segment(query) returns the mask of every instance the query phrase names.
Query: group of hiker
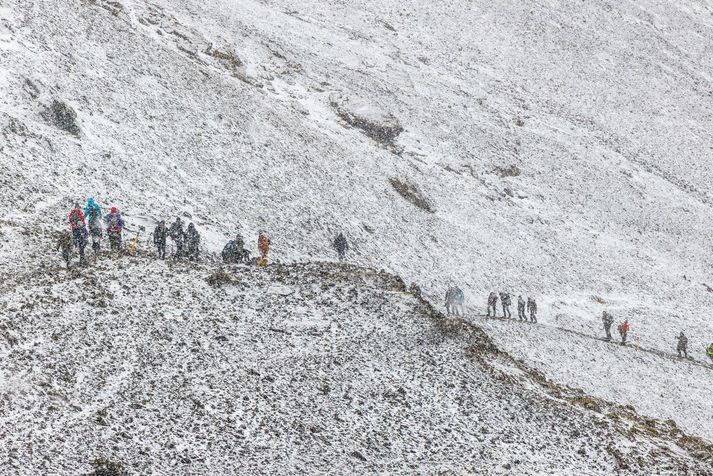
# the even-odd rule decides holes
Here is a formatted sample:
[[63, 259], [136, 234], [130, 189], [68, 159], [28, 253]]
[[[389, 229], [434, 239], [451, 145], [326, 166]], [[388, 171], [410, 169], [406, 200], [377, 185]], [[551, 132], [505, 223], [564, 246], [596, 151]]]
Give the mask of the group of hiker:
[[173, 259], [179, 259], [185, 257], [192, 261], [198, 260], [199, 256], [200, 235], [195, 227], [193, 223], [189, 223], [186, 230], [183, 229], [183, 222], [180, 217], [177, 217], [170, 227], [167, 227], [165, 221], [161, 220], [153, 231], [153, 242], [157, 252], [158, 258], [162, 260], [166, 258], [166, 253], [167, 239], [170, 238], [174, 244], [175, 248]]
[[[67, 267], [71, 265], [72, 249], [77, 248], [81, 265], [86, 263], [85, 249], [91, 236], [92, 249], [98, 253], [101, 247], [101, 242], [105, 231], [108, 237], [111, 251], [118, 251], [122, 250], [122, 234], [125, 228], [125, 224], [120, 212], [116, 207], [112, 207], [109, 214], [103, 217], [101, 206], [93, 198], [89, 198], [83, 210], [77, 202], [69, 214], [70, 229], [62, 231], [58, 237], [56, 249], [61, 252]], [[153, 242], [159, 259], [166, 259], [167, 242], [170, 238], [174, 245], [173, 259], [186, 258], [192, 262], [199, 259], [201, 237], [193, 223], [189, 223], [184, 231], [184, 221], [178, 216], [169, 228], [162, 219], [153, 231]], [[223, 263], [246, 264], [252, 262], [249, 251], [245, 249], [245, 241], [239, 232], [234, 239], [229, 241], [222, 250], [221, 256]], [[271, 243], [267, 230], [261, 229], [258, 233], [257, 247], [259, 252], [258, 265], [266, 265]], [[344, 260], [349, 247], [345, 236], [340, 231], [334, 240], [333, 245], [340, 260]], [[138, 244], [138, 233], [131, 250]]]
[[[677, 338], [676, 348], [678, 355], [678, 357], [689, 358], [687, 353], [688, 339], [682, 330]], [[611, 327], [614, 321], [613, 317], [607, 311], [603, 311], [602, 316], [602, 320], [606, 336], [605, 338], [608, 342], [612, 340]], [[626, 319], [624, 322], [618, 325], [617, 328], [621, 338], [620, 345], [626, 345], [627, 335], [632, 328]], [[706, 347], [706, 354], [713, 364], [713, 342]]]
[[[511, 295], [506, 292], [501, 292], [497, 294], [492, 291], [488, 294], [487, 303], [487, 317], [491, 317], [492, 310], [492, 317], [497, 317], [497, 302], [500, 300], [503, 312], [503, 318], [512, 319], [510, 308], [511, 304]], [[521, 295], [518, 295], [518, 318], [522, 321], [526, 321], [537, 322], [537, 305], [536, 300], [532, 297], [528, 297], [526, 302]]]
[[61, 252], [66, 265], [70, 267], [72, 246], [79, 250], [80, 265], [86, 263], [85, 250], [91, 237], [92, 249], [96, 252], [100, 251], [100, 244], [105, 230], [112, 250], [119, 250], [121, 246], [121, 237], [124, 226], [124, 221], [116, 207], [112, 207], [109, 214], [103, 217], [101, 206], [90, 197], [84, 210], [76, 202], [68, 217], [70, 230], [63, 230], [58, 239], [56, 249]]

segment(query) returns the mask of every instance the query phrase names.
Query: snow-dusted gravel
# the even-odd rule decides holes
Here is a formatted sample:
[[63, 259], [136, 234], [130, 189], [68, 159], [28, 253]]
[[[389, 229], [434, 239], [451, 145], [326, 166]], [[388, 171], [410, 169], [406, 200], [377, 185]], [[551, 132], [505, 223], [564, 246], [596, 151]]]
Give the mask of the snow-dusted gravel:
[[[50, 251], [50, 230], [64, 226], [71, 203], [93, 196], [104, 206], [119, 205], [132, 230], [181, 215], [203, 232], [205, 251], [216, 252], [239, 226], [251, 244], [259, 227], [271, 231], [274, 258], [284, 262], [333, 259], [329, 245], [335, 233], [343, 230], [350, 243], [349, 262], [396, 273], [416, 283], [436, 303], [450, 284], [458, 283], [478, 313], [489, 290], [536, 295], [544, 324], [595, 335], [602, 310], [609, 309], [619, 322], [628, 317], [642, 346], [669, 354], [681, 329], [689, 336], [692, 356], [702, 361], [702, 347], [713, 339], [712, 181], [713, 109], [710, 72], [713, 65], [713, 7], [706, 2], [637, 0], [618, 2], [516, 1], [266, 0], [2, 0], [0, 14], [0, 274], [39, 280], [58, 264]], [[531, 332], [485, 323], [498, 345], [552, 378], [660, 420], [671, 418], [687, 433], [713, 438], [707, 371], [541, 328]], [[76, 111], [75, 124], [59, 121], [51, 112], [56, 100]], [[1, 299], [20, 299], [14, 280], [0, 282]], [[17, 346], [32, 346], [34, 335], [24, 332]], [[0, 318], [13, 322], [18, 316], [2, 307]], [[78, 307], [57, 304], [65, 319]], [[397, 131], [404, 129], [393, 139], [373, 131]], [[10, 350], [0, 341], [0, 356]], [[43, 229], [40, 239], [26, 236]]]
[[228, 268], [221, 287], [208, 285], [213, 266], [155, 261], [151, 259], [103, 256], [78, 272], [53, 267], [34, 275], [7, 277], [15, 289], [0, 300], [4, 346], [0, 376], [0, 443], [6, 450], [0, 458], [3, 474], [85, 474], [101, 461], [117, 463], [131, 474], [237, 474], [351, 473], [592, 474], [710, 474], [713, 449], [683, 438], [673, 425], [644, 421], [626, 411], [549, 384], [495, 349], [485, 335], [463, 323], [444, 319], [405, 291], [402, 280], [357, 267], [322, 264]]

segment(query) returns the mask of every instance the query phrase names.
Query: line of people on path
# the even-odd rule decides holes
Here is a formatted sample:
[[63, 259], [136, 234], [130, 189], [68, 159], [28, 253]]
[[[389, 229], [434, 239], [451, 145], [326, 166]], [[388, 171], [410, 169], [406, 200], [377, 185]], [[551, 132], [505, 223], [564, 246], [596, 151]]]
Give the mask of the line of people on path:
[[[676, 350], [679, 358], [689, 358], [687, 351], [688, 339], [682, 330], [676, 339]], [[602, 316], [602, 321], [606, 337], [604, 338], [608, 341], [612, 340], [611, 330], [614, 320], [610, 313], [603, 311]], [[619, 332], [621, 339], [620, 345], [626, 345], [627, 340], [627, 336], [631, 329], [628, 319], [617, 326], [617, 331]], [[706, 348], [706, 354], [713, 364], [713, 341]]]
[[[488, 296], [487, 301], [487, 317], [491, 317], [491, 312], [493, 317], [497, 317], [497, 306], [498, 300], [500, 300], [503, 313], [503, 318], [511, 319], [512, 315], [510, 310], [511, 302], [511, 294], [504, 292], [496, 293], [491, 291]], [[518, 294], [518, 319], [522, 321], [528, 321], [528, 314], [530, 322], [537, 323], [537, 305], [536, 300], [532, 297], [528, 297], [526, 302], [522, 296]]]
[[[73, 247], [78, 250], [81, 266], [86, 263], [85, 249], [91, 236], [92, 248], [96, 254], [101, 250], [101, 242], [105, 231], [108, 237], [111, 251], [118, 251], [122, 250], [122, 235], [125, 225], [121, 213], [116, 207], [112, 207], [110, 213], [103, 217], [101, 206], [93, 198], [89, 198], [83, 210], [77, 202], [70, 212], [68, 220], [71, 229], [62, 231], [57, 239], [56, 250], [61, 252], [67, 267], [71, 265]], [[178, 216], [169, 228], [162, 219], [152, 232], [153, 242], [159, 259], [165, 259], [168, 239], [172, 240], [175, 250], [171, 258], [176, 259], [186, 258], [191, 261], [199, 260], [201, 237], [194, 224], [190, 222], [184, 231], [184, 221]], [[239, 232], [235, 238], [227, 243], [221, 253], [223, 263], [251, 263], [250, 253], [245, 248], [245, 241]], [[257, 245], [259, 256], [257, 263], [263, 266], [267, 265], [271, 242], [267, 230], [261, 229], [258, 233]], [[349, 247], [345, 236], [341, 232], [334, 238], [333, 246], [340, 260], [344, 260]], [[137, 246], [139, 235], [138, 232], [131, 248], [132, 253]]]

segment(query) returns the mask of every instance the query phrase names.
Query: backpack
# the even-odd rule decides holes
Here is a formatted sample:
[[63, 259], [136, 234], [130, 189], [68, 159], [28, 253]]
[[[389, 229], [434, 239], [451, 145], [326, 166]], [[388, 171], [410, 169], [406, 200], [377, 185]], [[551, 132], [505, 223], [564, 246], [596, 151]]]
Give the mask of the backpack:
[[120, 232], [121, 230], [120, 224], [119, 222], [119, 218], [117, 214], [113, 214], [109, 220], [108, 229], [111, 232]]
[[74, 210], [73, 210], [70, 217], [70, 221], [71, 225], [75, 227], [78, 226], [81, 221], [80, 212], [76, 209]]

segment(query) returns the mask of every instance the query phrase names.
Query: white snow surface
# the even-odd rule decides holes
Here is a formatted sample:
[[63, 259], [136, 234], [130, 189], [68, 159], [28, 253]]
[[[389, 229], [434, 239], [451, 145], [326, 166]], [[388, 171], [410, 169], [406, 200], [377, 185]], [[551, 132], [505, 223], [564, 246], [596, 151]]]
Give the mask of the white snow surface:
[[[48, 265], [49, 237], [29, 250], [21, 229], [10, 223], [63, 227], [72, 202], [92, 196], [105, 206], [120, 206], [132, 230], [180, 215], [194, 222], [203, 235], [205, 252], [216, 252], [239, 227], [251, 241], [260, 227], [270, 230], [274, 259], [285, 263], [334, 258], [329, 245], [336, 231], [344, 231], [350, 243], [350, 262], [387, 270], [419, 284], [430, 297], [439, 300], [450, 283], [459, 283], [473, 308], [470, 319], [492, 333], [497, 345], [545, 373], [547, 377], [660, 420], [672, 419], [687, 432], [713, 441], [713, 410], [709, 369], [564, 333], [554, 327], [600, 336], [599, 316], [604, 308], [632, 323], [634, 340], [649, 349], [673, 354], [677, 332], [687, 332], [691, 356], [703, 361], [703, 346], [713, 340], [711, 270], [713, 181], [711, 125], [713, 121], [713, 5], [705, 1], [658, 2], [651, 0], [585, 2], [545, 1], [491, 2], [483, 0], [424, 1], [158, 0], [2, 0], [0, 8], [0, 266], [5, 274], [31, 273]], [[542, 327], [522, 327], [476, 318], [490, 289], [538, 297]], [[393, 145], [379, 144], [338, 117], [333, 100], [375, 122], [396, 119], [404, 129]], [[81, 133], [76, 137], [51, 124], [44, 113], [54, 99], [75, 109]], [[414, 206], [391, 187], [394, 178], [418, 187], [432, 205], [433, 213]], [[179, 307], [165, 315], [180, 316]]]

